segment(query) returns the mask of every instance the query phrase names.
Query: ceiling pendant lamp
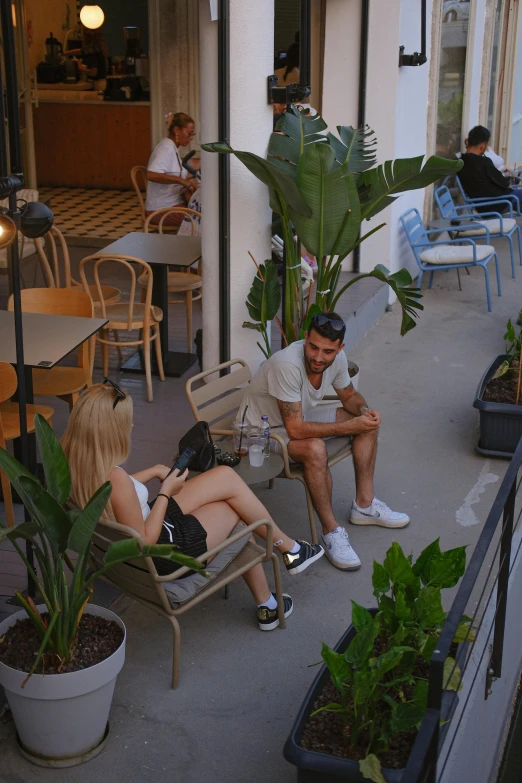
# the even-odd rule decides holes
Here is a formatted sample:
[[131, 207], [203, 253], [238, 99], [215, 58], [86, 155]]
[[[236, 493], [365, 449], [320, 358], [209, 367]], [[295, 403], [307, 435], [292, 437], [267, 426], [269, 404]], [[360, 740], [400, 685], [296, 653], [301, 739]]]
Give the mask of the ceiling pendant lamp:
[[97, 29], [104, 23], [104, 13], [99, 5], [92, 3], [87, 3], [80, 9], [80, 20], [85, 27], [91, 29]]

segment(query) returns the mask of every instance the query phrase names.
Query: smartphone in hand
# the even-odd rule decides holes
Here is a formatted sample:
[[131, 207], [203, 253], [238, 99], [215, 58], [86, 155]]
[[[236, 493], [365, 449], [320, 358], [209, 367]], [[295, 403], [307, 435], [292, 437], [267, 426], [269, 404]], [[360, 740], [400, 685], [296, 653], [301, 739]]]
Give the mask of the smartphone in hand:
[[175, 462], [173, 466], [167, 475], [167, 476], [171, 475], [174, 470], [179, 470], [180, 475], [185, 472], [185, 471], [189, 465], [191, 460], [196, 453], [192, 448], [188, 447], [183, 450], [183, 451], [178, 457]]

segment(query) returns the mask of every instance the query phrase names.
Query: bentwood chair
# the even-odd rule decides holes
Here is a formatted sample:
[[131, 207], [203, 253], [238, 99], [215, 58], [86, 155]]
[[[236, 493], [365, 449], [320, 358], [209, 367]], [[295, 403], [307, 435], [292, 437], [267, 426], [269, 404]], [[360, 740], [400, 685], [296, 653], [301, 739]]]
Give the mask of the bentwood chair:
[[[82, 289], [82, 283], [74, 279], [71, 272], [70, 256], [65, 238], [60, 230], [54, 225], [45, 236], [48, 245], [50, 261], [43, 245], [42, 237], [35, 240], [36, 248], [49, 287], [73, 289]], [[101, 285], [103, 300], [109, 305], [121, 300], [121, 292], [117, 287], [110, 285]], [[98, 294], [94, 284], [89, 284], [89, 292], [95, 306], [100, 303], [97, 298]]]
[[[78, 362], [76, 366], [57, 366], [50, 369], [32, 369], [34, 396], [54, 396], [67, 401], [70, 411], [78, 398], [81, 390], [92, 385], [92, 377], [90, 351], [95, 349], [92, 338], [80, 345], [78, 352]], [[22, 311], [26, 312], [92, 318], [94, 314], [93, 303], [89, 295], [79, 289], [39, 288], [23, 289], [21, 295]], [[8, 299], [8, 309], [13, 310], [13, 296]]]
[[[137, 196], [139, 204], [142, 227], [145, 227], [145, 223], [147, 219], [146, 212], [146, 197], [148, 181], [147, 178], [147, 168], [141, 165], [137, 165], [132, 168], [130, 173], [132, 184]], [[164, 228], [165, 233], [177, 233], [180, 225], [165, 225]], [[152, 233], [157, 231], [157, 227], [153, 223], [147, 230]]]
[[[6, 449], [6, 441], [17, 438], [21, 436], [19, 411], [19, 404], [10, 400], [17, 390], [17, 375], [12, 365], [0, 361], [0, 447]], [[0, 470], [0, 478], [8, 526], [12, 527], [15, 523], [11, 487], [9, 480], [4, 472]], [[38, 412], [50, 423], [54, 412], [52, 407], [40, 405], [28, 404], [26, 408], [27, 412], [27, 430], [30, 434], [35, 431], [35, 417]]]
[[[192, 353], [192, 311], [193, 303], [202, 297], [201, 259], [198, 259], [196, 270], [189, 269], [184, 271], [168, 271], [168, 294], [177, 295], [169, 299], [169, 304], [185, 304], [187, 328], [187, 352]], [[185, 216], [191, 221], [192, 235], [195, 236], [195, 224], [194, 217], [200, 218], [202, 214], [192, 209], [181, 207], [168, 207], [153, 213], [146, 219], [144, 230], [146, 234], [153, 228], [163, 234], [164, 222], [169, 216], [177, 214]], [[160, 216], [157, 224], [152, 224], [152, 219], [156, 216]], [[141, 277], [138, 282], [144, 287]], [[175, 265], [175, 257], [172, 264]]]
[[[445, 220], [450, 220], [470, 224], [463, 227], [456, 225], [447, 228], [451, 238], [469, 237], [478, 240], [485, 238], [488, 229], [490, 238], [505, 238], [509, 241], [512, 278], [516, 277], [514, 256], [513, 235], [517, 235], [519, 254], [519, 261], [522, 266], [522, 251], [520, 230], [512, 211], [511, 202], [506, 202], [509, 208], [509, 214], [505, 216], [497, 211], [492, 211], [476, 213], [472, 204], [456, 205], [448, 187], [443, 185], [435, 189], [434, 195], [441, 217]], [[483, 202], [482, 206], [495, 206], [495, 201], [491, 202]]]
[[[186, 383], [186, 392], [190, 406], [197, 421], [204, 420], [208, 422], [213, 436], [232, 436], [231, 428], [241, 404], [245, 391], [252, 377], [249, 367], [243, 359], [233, 359], [192, 377]], [[283, 470], [278, 477], [300, 481], [305, 489], [312, 543], [318, 543], [315, 514], [311, 496], [304, 477], [304, 469], [302, 464], [292, 462], [289, 457], [286, 441], [272, 428], [270, 438], [278, 444], [276, 448], [281, 454], [284, 465]], [[347, 458], [352, 452], [349, 438], [331, 438], [326, 441], [328, 453], [328, 468]], [[211, 376], [218, 375], [223, 370], [231, 370], [226, 374], [211, 381], [205, 382]], [[193, 388], [199, 381], [204, 381], [200, 388]]]
[[[235, 527], [228, 539], [197, 558], [201, 562], [206, 563], [211, 558], [206, 567], [208, 578], [198, 573], [190, 573], [190, 568], [184, 567], [169, 575], [159, 576], [153, 560], [148, 557], [118, 564], [106, 571], [102, 579], [147, 607], [170, 620], [174, 634], [172, 661], [172, 688], [177, 688], [179, 681], [181, 629], [177, 617], [241, 576], [257, 564], [271, 561], [274, 575], [275, 591], [278, 608], [279, 628], [284, 629], [285, 623], [279, 561], [273, 549], [273, 528], [270, 520], [260, 520], [248, 526], [242, 523]], [[139, 547], [143, 547], [143, 541], [134, 529], [111, 521], [102, 521], [97, 525], [91, 544], [91, 562], [94, 567], [102, 563], [106, 552], [111, 543], [132, 537], [138, 540]], [[262, 546], [249, 540], [257, 528], [267, 525], [268, 531], [266, 540]]]
[[[440, 241], [431, 240], [430, 236], [441, 234], [441, 229], [426, 230], [417, 209], [413, 208], [404, 213], [400, 218], [405, 233], [420, 270], [417, 281], [417, 285], [420, 289], [424, 272], [430, 272], [429, 288], [431, 288], [435, 271], [455, 269], [459, 275], [459, 269], [477, 266], [482, 267], [484, 271], [488, 311], [492, 310], [487, 264], [494, 259], [497, 280], [498, 296], [502, 295], [498, 261], [498, 257], [494, 247], [489, 244], [489, 229], [485, 226], [485, 237], [487, 244], [479, 245], [471, 238], [451, 239]], [[469, 224], [460, 226], [461, 230], [470, 229], [476, 229], [474, 225]]]
[[[105, 318], [109, 321], [96, 338], [96, 342], [101, 345], [104, 375], [108, 376], [109, 347], [115, 347], [119, 350], [123, 347], [136, 347], [143, 346], [143, 351], [147, 388], [147, 400], [153, 402], [151, 367], [151, 347], [154, 342], [159, 375], [161, 380], [165, 379], [163, 368], [159, 324], [163, 318], [162, 310], [151, 303], [153, 277], [151, 267], [145, 262], [135, 257], [119, 255], [93, 255], [82, 260], [79, 269], [80, 276], [85, 291], [90, 291], [85, 269], [92, 263], [92, 272], [99, 302], [96, 312], [97, 316]], [[126, 272], [130, 278], [129, 301], [107, 304], [102, 297], [102, 284], [100, 280], [100, 268], [107, 265], [119, 265], [121, 270]], [[144, 281], [144, 302], [135, 302], [137, 276], [134, 266], [138, 267], [139, 275]], [[133, 331], [139, 331], [138, 339], [121, 340], [118, 335], [122, 332], [129, 334]], [[115, 338], [110, 341], [110, 330], [114, 332]]]

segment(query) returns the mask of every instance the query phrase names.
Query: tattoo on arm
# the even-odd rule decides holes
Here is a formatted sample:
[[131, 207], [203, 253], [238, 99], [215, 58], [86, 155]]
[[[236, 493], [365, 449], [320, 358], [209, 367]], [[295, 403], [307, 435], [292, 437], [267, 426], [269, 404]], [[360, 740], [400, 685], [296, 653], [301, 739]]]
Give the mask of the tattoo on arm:
[[278, 405], [281, 416], [284, 424], [291, 420], [302, 420], [302, 406], [301, 402], [287, 402], [278, 400]]

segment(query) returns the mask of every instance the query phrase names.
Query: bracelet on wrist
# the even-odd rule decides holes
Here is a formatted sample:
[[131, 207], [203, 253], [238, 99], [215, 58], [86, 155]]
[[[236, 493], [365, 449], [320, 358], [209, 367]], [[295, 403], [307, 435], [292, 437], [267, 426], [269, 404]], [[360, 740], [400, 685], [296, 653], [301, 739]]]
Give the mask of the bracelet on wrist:
[[161, 493], [158, 493], [157, 497], [161, 497], [159, 496], [166, 498], [168, 502], [170, 499], [170, 498], [167, 494], [163, 493], [159, 492]]

